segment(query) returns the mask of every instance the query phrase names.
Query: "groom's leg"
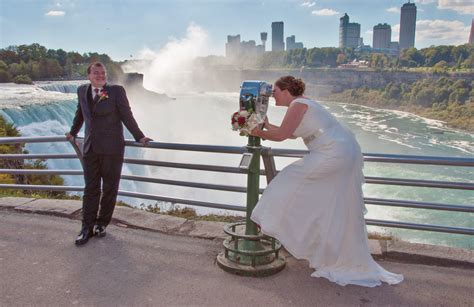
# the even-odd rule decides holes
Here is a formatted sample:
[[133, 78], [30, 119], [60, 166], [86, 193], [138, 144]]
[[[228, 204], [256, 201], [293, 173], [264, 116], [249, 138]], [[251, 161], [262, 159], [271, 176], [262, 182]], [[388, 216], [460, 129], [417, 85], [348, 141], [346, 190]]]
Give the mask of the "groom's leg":
[[84, 155], [84, 174], [85, 186], [83, 200], [83, 205], [82, 209], [83, 217], [82, 223], [84, 228], [92, 229], [94, 225], [96, 219], [99, 206], [100, 196], [100, 165], [99, 156], [92, 152], [91, 152]]
[[98, 219], [97, 224], [101, 226], [106, 226], [110, 223], [113, 213], [116, 201], [119, 186], [120, 178], [123, 162], [123, 155], [101, 155], [101, 174], [103, 182], [102, 185], [102, 197], [100, 203], [100, 207]]

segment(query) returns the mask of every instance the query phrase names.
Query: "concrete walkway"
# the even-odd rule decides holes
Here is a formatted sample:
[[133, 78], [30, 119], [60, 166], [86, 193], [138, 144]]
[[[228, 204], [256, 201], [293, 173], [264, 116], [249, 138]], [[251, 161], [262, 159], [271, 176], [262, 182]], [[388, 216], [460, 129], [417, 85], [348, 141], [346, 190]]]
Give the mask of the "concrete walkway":
[[[287, 257], [287, 266], [283, 271], [273, 276], [264, 278], [251, 278], [232, 275], [221, 270], [214, 262], [221, 249], [222, 224], [209, 222], [194, 222], [122, 207], [117, 208], [115, 223], [109, 227], [106, 238], [93, 238], [83, 247], [74, 246], [74, 239], [80, 227], [80, 222], [77, 218], [81, 202], [69, 201], [35, 200], [24, 198], [0, 198], [0, 306], [68, 306], [72, 305], [87, 306], [170, 306], [183, 305], [230, 306], [269, 305], [282, 306], [293, 305], [297, 306], [386, 305], [421, 306], [443, 305], [450, 306], [473, 306], [474, 277], [472, 251], [457, 250], [458, 257], [435, 257], [440, 251], [433, 247], [430, 256], [419, 253], [414, 257], [386, 257], [392, 254], [397, 255], [409, 254], [402, 251], [394, 252], [393, 248], [396, 244], [375, 242], [374, 254], [379, 258], [396, 259], [396, 261], [379, 259], [379, 263], [390, 271], [405, 274], [405, 281], [399, 285], [368, 288], [353, 286], [341, 287], [324, 279], [310, 278], [311, 271], [306, 262]], [[419, 264], [417, 260], [429, 261], [435, 259], [443, 266]], [[407, 251], [415, 252], [417, 246], [399, 245]]]

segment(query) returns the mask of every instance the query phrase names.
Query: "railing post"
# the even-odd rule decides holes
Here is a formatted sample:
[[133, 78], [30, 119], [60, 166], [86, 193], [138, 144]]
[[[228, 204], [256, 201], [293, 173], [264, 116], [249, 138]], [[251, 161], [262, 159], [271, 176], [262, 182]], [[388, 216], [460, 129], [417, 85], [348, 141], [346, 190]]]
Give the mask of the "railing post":
[[269, 147], [264, 147], [261, 152], [264, 165], [265, 173], [267, 181], [267, 185], [270, 183], [277, 174], [277, 172], [274, 157], [272, 153], [272, 149]]
[[250, 235], [257, 235], [257, 227], [255, 223], [250, 219], [250, 217], [258, 201], [259, 197], [259, 190], [260, 168], [261, 146], [259, 137], [249, 136], [248, 141], [247, 149], [253, 156], [250, 165], [247, 177], [247, 199], [246, 208], [247, 206], [246, 215], [246, 229], [245, 234]]
[[83, 150], [83, 141], [82, 139], [74, 138], [71, 140], [69, 140], [69, 142], [72, 146], [80, 162], [83, 169], [84, 169]]

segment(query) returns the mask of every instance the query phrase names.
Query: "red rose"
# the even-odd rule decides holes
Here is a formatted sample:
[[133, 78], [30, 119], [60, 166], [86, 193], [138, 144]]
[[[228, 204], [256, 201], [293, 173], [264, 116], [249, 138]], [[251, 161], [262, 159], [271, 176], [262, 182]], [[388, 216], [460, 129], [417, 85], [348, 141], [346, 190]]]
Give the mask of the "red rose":
[[246, 118], [244, 117], [239, 117], [238, 120], [239, 125], [242, 126], [246, 123]]
[[237, 123], [238, 113], [239, 112], [235, 112], [232, 116], [231, 122], [233, 125], [236, 121]]

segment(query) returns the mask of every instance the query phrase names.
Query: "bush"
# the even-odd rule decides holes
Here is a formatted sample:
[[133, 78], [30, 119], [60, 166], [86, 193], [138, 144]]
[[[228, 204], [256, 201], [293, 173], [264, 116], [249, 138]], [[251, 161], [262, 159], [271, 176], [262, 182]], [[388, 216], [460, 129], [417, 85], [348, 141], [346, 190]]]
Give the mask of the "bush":
[[13, 81], [17, 84], [33, 84], [33, 83], [30, 77], [26, 75], [19, 75], [15, 77]]
[[[64, 182], [63, 178], [57, 175], [24, 175], [20, 174], [16, 175], [0, 174], [0, 183], [11, 184], [13, 183], [18, 184], [45, 185], [63, 185]], [[0, 168], [11, 169], [48, 169], [44, 160], [33, 160], [30, 162], [26, 162], [23, 160], [16, 160], [2, 159], [0, 162]], [[61, 191], [24, 191], [6, 190], [0, 189], [0, 197], [7, 195], [43, 197], [56, 197], [60, 198], [67, 197], [65, 192]], [[12, 123], [7, 122], [0, 114], [0, 137], [19, 137], [21, 134]], [[24, 144], [17, 144], [13, 145], [5, 144], [0, 146], [0, 154], [22, 154], [27, 152], [24, 148]]]

